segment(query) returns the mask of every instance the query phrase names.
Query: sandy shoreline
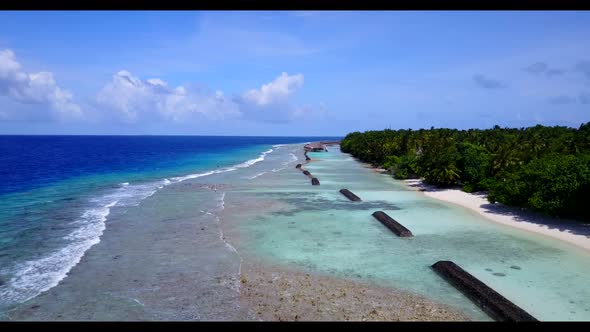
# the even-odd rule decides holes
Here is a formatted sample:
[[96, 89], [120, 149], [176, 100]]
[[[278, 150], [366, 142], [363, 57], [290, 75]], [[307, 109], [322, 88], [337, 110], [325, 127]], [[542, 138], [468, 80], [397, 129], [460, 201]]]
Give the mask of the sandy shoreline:
[[486, 193], [467, 193], [457, 189], [441, 189], [425, 184], [422, 180], [410, 179], [403, 182], [410, 187], [420, 191], [430, 197], [462, 206], [471, 210], [491, 221], [558, 239], [569, 243], [586, 250], [590, 251], [590, 225], [586, 225], [568, 220], [562, 220], [541, 215], [533, 212], [510, 207], [498, 203], [492, 204], [488, 202]]

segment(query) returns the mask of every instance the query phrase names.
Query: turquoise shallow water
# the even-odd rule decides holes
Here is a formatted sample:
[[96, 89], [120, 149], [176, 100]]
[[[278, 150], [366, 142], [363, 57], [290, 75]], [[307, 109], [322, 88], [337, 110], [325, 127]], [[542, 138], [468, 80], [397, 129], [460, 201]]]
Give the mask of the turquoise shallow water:
[[[452, 260], [540, 320], [590, 320], [590, 255], [581, 249], [544, 236], [532, 234], [488, 221], [461, 207], [432, 199], [408, 188], [401, 182], [368, 169], [333, 147], [328, 153], [309, 153], [316, 160], [305, 167], [322, 182], [320, 186], [311, 186], [308, 179], [294, 168], [288, 176], [262, 178], [274, 191], [254, 190], [248, 194], [266, 200], [276, 200], [286, 203], [287, 208], [267, 216], [259, 215], [240, 222], [242, 232], [251, 234], [248, 241], [243, 241], [243, 250], [257, 256], [263, 256], [270, 261], [297, 265], [307, 269], [351, 278], [355, 278], [409, 290], [461, 309], [474, 319], [485, 320], [490, 319], [437, 275], [429, 266], [439, 260]], [[411, 230], [414, 238], [399, 238], [370, 215], [377, 210], [383, 210]], [[337, 191], [341, 188], [348, 188], [362, 198], [364, 202], [351, 202]]]

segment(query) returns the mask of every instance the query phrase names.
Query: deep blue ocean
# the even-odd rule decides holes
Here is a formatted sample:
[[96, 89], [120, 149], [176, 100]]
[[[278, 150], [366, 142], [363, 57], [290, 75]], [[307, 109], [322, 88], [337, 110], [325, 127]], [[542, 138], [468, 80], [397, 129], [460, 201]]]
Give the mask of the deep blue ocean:
[[321, 139], [339, 139], [331, 137], [242, 137], [207, 136], [0, 136], [0, 194], [25, 191], [81, 176], [98, 175], [111, 175], [115, 173], [143, 173], [144, 176], [198, 169], [217, 165], [226, 166], [259, 149], [276, 144], [297, 143]]
[[96, 244], [105, 227], [105, 221], [112, 206], [133, 206], [168, 184], [191, 178], [247, 167], [262, 160], [274, 145], [340, 139], [339, 137], [233, 137], [211, 136], [0, 136], [0, 307], [20, 303], [55, 285], [92, 245]]

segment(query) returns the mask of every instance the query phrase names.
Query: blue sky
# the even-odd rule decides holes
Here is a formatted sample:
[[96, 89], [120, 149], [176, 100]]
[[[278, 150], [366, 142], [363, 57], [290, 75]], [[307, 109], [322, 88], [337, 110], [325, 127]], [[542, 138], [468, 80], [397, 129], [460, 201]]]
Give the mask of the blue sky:
[[427, 128], [431, 127], [488, 128], [494, 125], [520, 127], [539, 124], [577, 127], [590, 119], [590, 12], [562, 12], [382, 11], [261, 11], [235, 12], [225, 11], [25, 12], [2, 11], [0, 15], [0, 134], [167, 134], [212, 135], [344, 135], [349, 132], [388, 128]]

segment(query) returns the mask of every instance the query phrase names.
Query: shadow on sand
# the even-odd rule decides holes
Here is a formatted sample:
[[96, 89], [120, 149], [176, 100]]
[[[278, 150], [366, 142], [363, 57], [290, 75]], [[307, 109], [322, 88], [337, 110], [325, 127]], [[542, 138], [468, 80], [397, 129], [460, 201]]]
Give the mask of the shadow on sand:
[[[525, 222], [545, 226], [549, 229], [556, 229], [560, 231], [583, 236], [590, 239], [590, 224], [586, 224], [575, 220], [556, 218], [522, 208], [511, 207], [498, 203], [486, 203], [479, 205], [483, 212], [491, 214], [509, 216], [516, 222]], [[426, 184], [418, 179], [405, 181], [409, 187], [416, 188], [420, 191], [425, 192], [441, 192], [450, 189], [461, 190], [461, 187], [443, 188], [439, 188]], [[473, 192], [472, 195], [486, 199], [488, 193], [484, 192]]]

